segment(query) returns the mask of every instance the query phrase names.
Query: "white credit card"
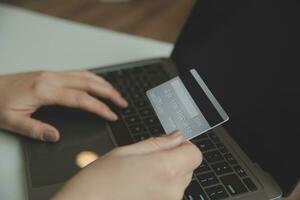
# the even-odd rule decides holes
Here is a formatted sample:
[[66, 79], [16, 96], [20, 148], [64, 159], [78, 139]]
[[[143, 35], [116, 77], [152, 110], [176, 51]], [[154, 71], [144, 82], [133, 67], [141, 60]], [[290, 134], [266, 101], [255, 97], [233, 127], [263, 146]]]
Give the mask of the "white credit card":
[[218, 126], [227, 121], [229, 117], [208, 88], [198, 73], [195, 69], [191, 69], [191, 70], [157, 86], [147, 91], [147, 95], [163, 127], [166, 133], [169, 134], [175, 130], [180, 130], [187, 141]]

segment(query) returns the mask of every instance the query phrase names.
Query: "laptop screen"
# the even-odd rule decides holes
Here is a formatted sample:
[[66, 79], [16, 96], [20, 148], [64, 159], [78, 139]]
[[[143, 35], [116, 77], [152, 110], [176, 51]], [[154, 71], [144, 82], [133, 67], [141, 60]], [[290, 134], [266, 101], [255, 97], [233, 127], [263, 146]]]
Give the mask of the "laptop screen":
[[196, 3], [172, 53], [172, 58], [178, 66], [179, 73], [195, 67], [199, 73], [229, 115], [230, 119], [226, 126], [230, 133], [254, 162], [258, 163], [261, 167], [272, 175], [286, 194], [298, 183], [300, 175], [300, 131], [298, 126], [300, 111], [300, 76], [298, 53], [300, 33], [295, 30], [299, 24], [299, 4], [291, 5], [291, 1], [267, 0], [256, 1], [252, 0], [203, 0]]

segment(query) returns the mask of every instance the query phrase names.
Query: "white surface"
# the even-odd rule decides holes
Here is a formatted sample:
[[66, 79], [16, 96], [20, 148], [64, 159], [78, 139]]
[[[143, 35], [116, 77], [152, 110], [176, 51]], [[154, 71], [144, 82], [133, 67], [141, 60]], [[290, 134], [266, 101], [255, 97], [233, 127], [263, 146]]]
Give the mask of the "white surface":
[[[60, 70], [76, 68], [88, 68], [113, 64], [155, 57], [168, 57], [174, 45], [161, 42], [110, 31], [55, 18], [0, 4], [0, 74], [24, 71], [39, 70]], [[0, 200], [24, 200], [24, 176], [22, 162], [21, 149], [19, 143], [14, 136], [7, 134], [3, 131], [0, 131]]]
[[127, 35], [77, 23], [46, 16], [19, 9], [14, 9], [0, 4], [0, 62], [1, 72], [12, 72], [31, 69], [45, 69], [80, 68], [94, 67], [96, 66], [135, 60], [145, 58], [161, 56], [169, 56], [172, 46], [170, 44], [148, 39]]

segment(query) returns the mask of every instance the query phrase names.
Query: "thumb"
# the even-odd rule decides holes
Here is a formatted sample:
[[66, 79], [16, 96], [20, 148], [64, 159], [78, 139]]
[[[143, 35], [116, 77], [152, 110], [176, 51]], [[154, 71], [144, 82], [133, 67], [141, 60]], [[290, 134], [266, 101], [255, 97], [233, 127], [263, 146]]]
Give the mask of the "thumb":
[[158, 151], [171, 149], [176, 147], [180, 145], [180, 144], [184, 142], [184, 139], [182, 135], [179, 131], [175, 131], [168, 135], [169, 136], [153, 137], [148, 139], [134, 144], [123, 147], [122, 153], [123, 152], [124, 152], [128, 154], [141, 154], [150, 153]]
[[59, 134], [58, 130], [54, 127], [50, 125], [37, 120], [33, 119], [28, 116], [15, 116], [13, 117], [12, 117], [9, 123], [9, 130], [31, 138], [47, 142], [57, 142], [59, 139]]

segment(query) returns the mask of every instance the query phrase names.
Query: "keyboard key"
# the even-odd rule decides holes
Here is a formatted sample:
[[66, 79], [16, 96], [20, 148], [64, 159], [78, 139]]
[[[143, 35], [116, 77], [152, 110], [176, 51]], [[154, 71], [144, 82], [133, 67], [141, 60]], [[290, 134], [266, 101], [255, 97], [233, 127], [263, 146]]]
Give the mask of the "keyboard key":
[[196, 174], [205, 172], [210, 170], [210, 168], [205, 160], [203, 160], [199, 167], [195, 169], [194, 173]]
[[154, 111], [153, 113], [152, 109], [148, 108], [144, 108], [146, 109], [139, 110], [139, 112], [141, 115], [141, 116], [145, 117], [149, 116], [154, 115]]
[[216, 148], [214, 144], [209, 140], [199, 140], [201, 141], [196, 141], [195, 143], [198, 148], [199, 146], [199, 148], [202, 152], [207, 151], [213, 149], [215, 149]]
[[141, 120], [139, 116], [137, 115], [133, 115], [125, 118], [126, 123], [130, 125], [130, 124], [134, 124], [140, 122]]
[[150, 133], [154, 136], [159, 136], [165, 133], [161, 125], [157, 125], [155, 126], [149, 127]]
[[120, 92], [122, 96], [126, 95], [126, 90], [123, 86], [122, 84], [116, 83], [112, 83], [115, 88]]
[[[119, 70], [111, 72], [112, 74], [113, 72], [114, 77], [118, 78], [117, 77], [119, 78], [124, 77], [125, 77], [125, 74], [122, 72], [125, 70]], [[128, 70], [129, 70], [129, 69], [128, 68]]]
[[235, 195], [241, 194], [247, 192], [247, 190], [246, 188], [238, 177], [238, 176], [234, 174], [229, 174], [231, 175], [227, 175], [220, 178], [222, 182], [225, 186], [227, 190], [230, 194], [234, 196]]
[[213, 174], [215, 173], [210, 172], [208, 173], [197, 175], [196, 175], [199, 181], [203, 187], [205, 187], [213, 185], [220, 183], [219, 182], [215, 175]]
[[128, 107], [126, 108], [121, 111], [123, 115], [128, 115], [126, 116], [131, 115], [136, 113], [136, 112], [134, 108], [132, 107]]
[[129, 96], [131, 96], [132, 100], [135, 100], [133, 101], [145, 98], [145, 95], [144, 95], [140, 93], [136, 92], [137, 93], [133, 93]]
[[219, 138], [218, 137], [214, 132], [210, 132], [209, 134], [208, 132], [209, 137], [215, 142], [220, 142]]
[[238, 165], [233, 167], [234, 169], [240, 177], [242, 177], [247, 176], [246, 172], [241, 168], [242, 167]]
[[237, 163], [236, 159], [231, 155], [233, 154], [228, 153], [224, 155], [225, 158], [231, 165], [236, 164], [237, 164]]
[[151, 136], [147, 133], [139, 133], [141, 134], [137, 134], [133, 136], [136, 142], [138, 142], [149, 138]]
[[133, 78], [139, 83], [146, 81], [147, 81], [147, 77], [146, 76], [142, 74], [137, 74], [139, 75], [134, 75]]
[[203, 154], [206, 160], [210, 163], [220, 161], [224, 160], [223, 159], [222, 155], [216, 150], [214, 151], [203, 153]]
[[114, 83], [112, 82], [116, 82], [116, 80], [114, 76], [113, 72], [109, 72], [105, 74], [105, 79], [108, 81]]
[[134, 91], [134, 90], [129, 88], [134, 87], [135, 83], [136, 82], [128, 78], [125, 79], [120, 80], [122, 79], [119, 80], [119, 81], [121, 85], [125, 86], [128, 91]]
[[128, 91], [133, 94], [134, 93], [135, 93], [139, 91], [139, 87], [132, 85], [127, 87], [126, 86], [127, 91]]
[[137, 67], [131, 68], [132, 72], [135, 74], [139, 74], [143, 73], [145, 67], [144, 66], [142, 67]]
[[225, 148], [224, 144], [220, 143], [216, 143], [217, 148], [218, 148], [221, 153], [227, 153], [228, 151], [226, 147]]
[[147, 81], [144, 81], [139, 84], [140, 86], [143, 90], [144, 91], [145, 91], [151, 88], [152, 86], [152, 84], [151, 83]]
[[[111, 72], [112, 74], [112, 76], [114, 80], [113, 82], [116, 83], [123, 83], [125, 81], [130, 81], [128, 76], [127, 76], [120, 70], [118, 71]], [[130, 85], [130, 83], [127, 84]]]
[[222, 185], [217, 185], [219, 186], [215, 186], [210, 188], [205, 189], [205, 190], [210, 198], [212, 200], [218, 200], [226, 198], [229, 196]]
[[185, 192], [185, 197], [186, 195], [187, 200], [209, 200], [207, 196], [206, 197], [205, 193], [197, 181], [192, 181], [188, 187], [187, 188]]
[[200, 134], [202, 135], [198, 136], [192, 140], [193, 142], [203, 139], [208, 139], [208, 135], [204, 133], [205, 134]]
[[[119, 90], [121, 94], [122, 97], [127, 101], [128, 101], [129, 104], [130, 104], [130, 99], [129, 95], [126, 91], [122, 92], [124, 91]], [[131, 105], [129, 105], [127, 105], [129, 106]], [[128, 108], [128, 107], [127, 106], [127, 108]]]
[[134, 102], [134, 105], [138, 108], [142, 108], [148, 106], [149, 106], [148, 102], [144, 100], [142, 100]]
[[222, 162], [220, 163], [219, 163], [211, 165], [214, 170], [215, 171], [217, 175], [222, 175], [228, 173], [233, 172], [233, 171], [227, 162]]
[[132, 134], [138, 134], [146, 131], [146, 127], [145, 126], [141, 124], [139, 124], [135, 125], [129, 126], [129, 129]]
[[157, 118], [158, 117], [148, 117], [143, 119], [144, 123], [148, 126], [150, 126], [154, 125], [159, 124], [159, 122]]
[[250, 191], [256, 191], [257, 189], [256, 185], [254, 184], [250, 178], [246, 178], [244, 179], [243, 180], [243, 181]]

